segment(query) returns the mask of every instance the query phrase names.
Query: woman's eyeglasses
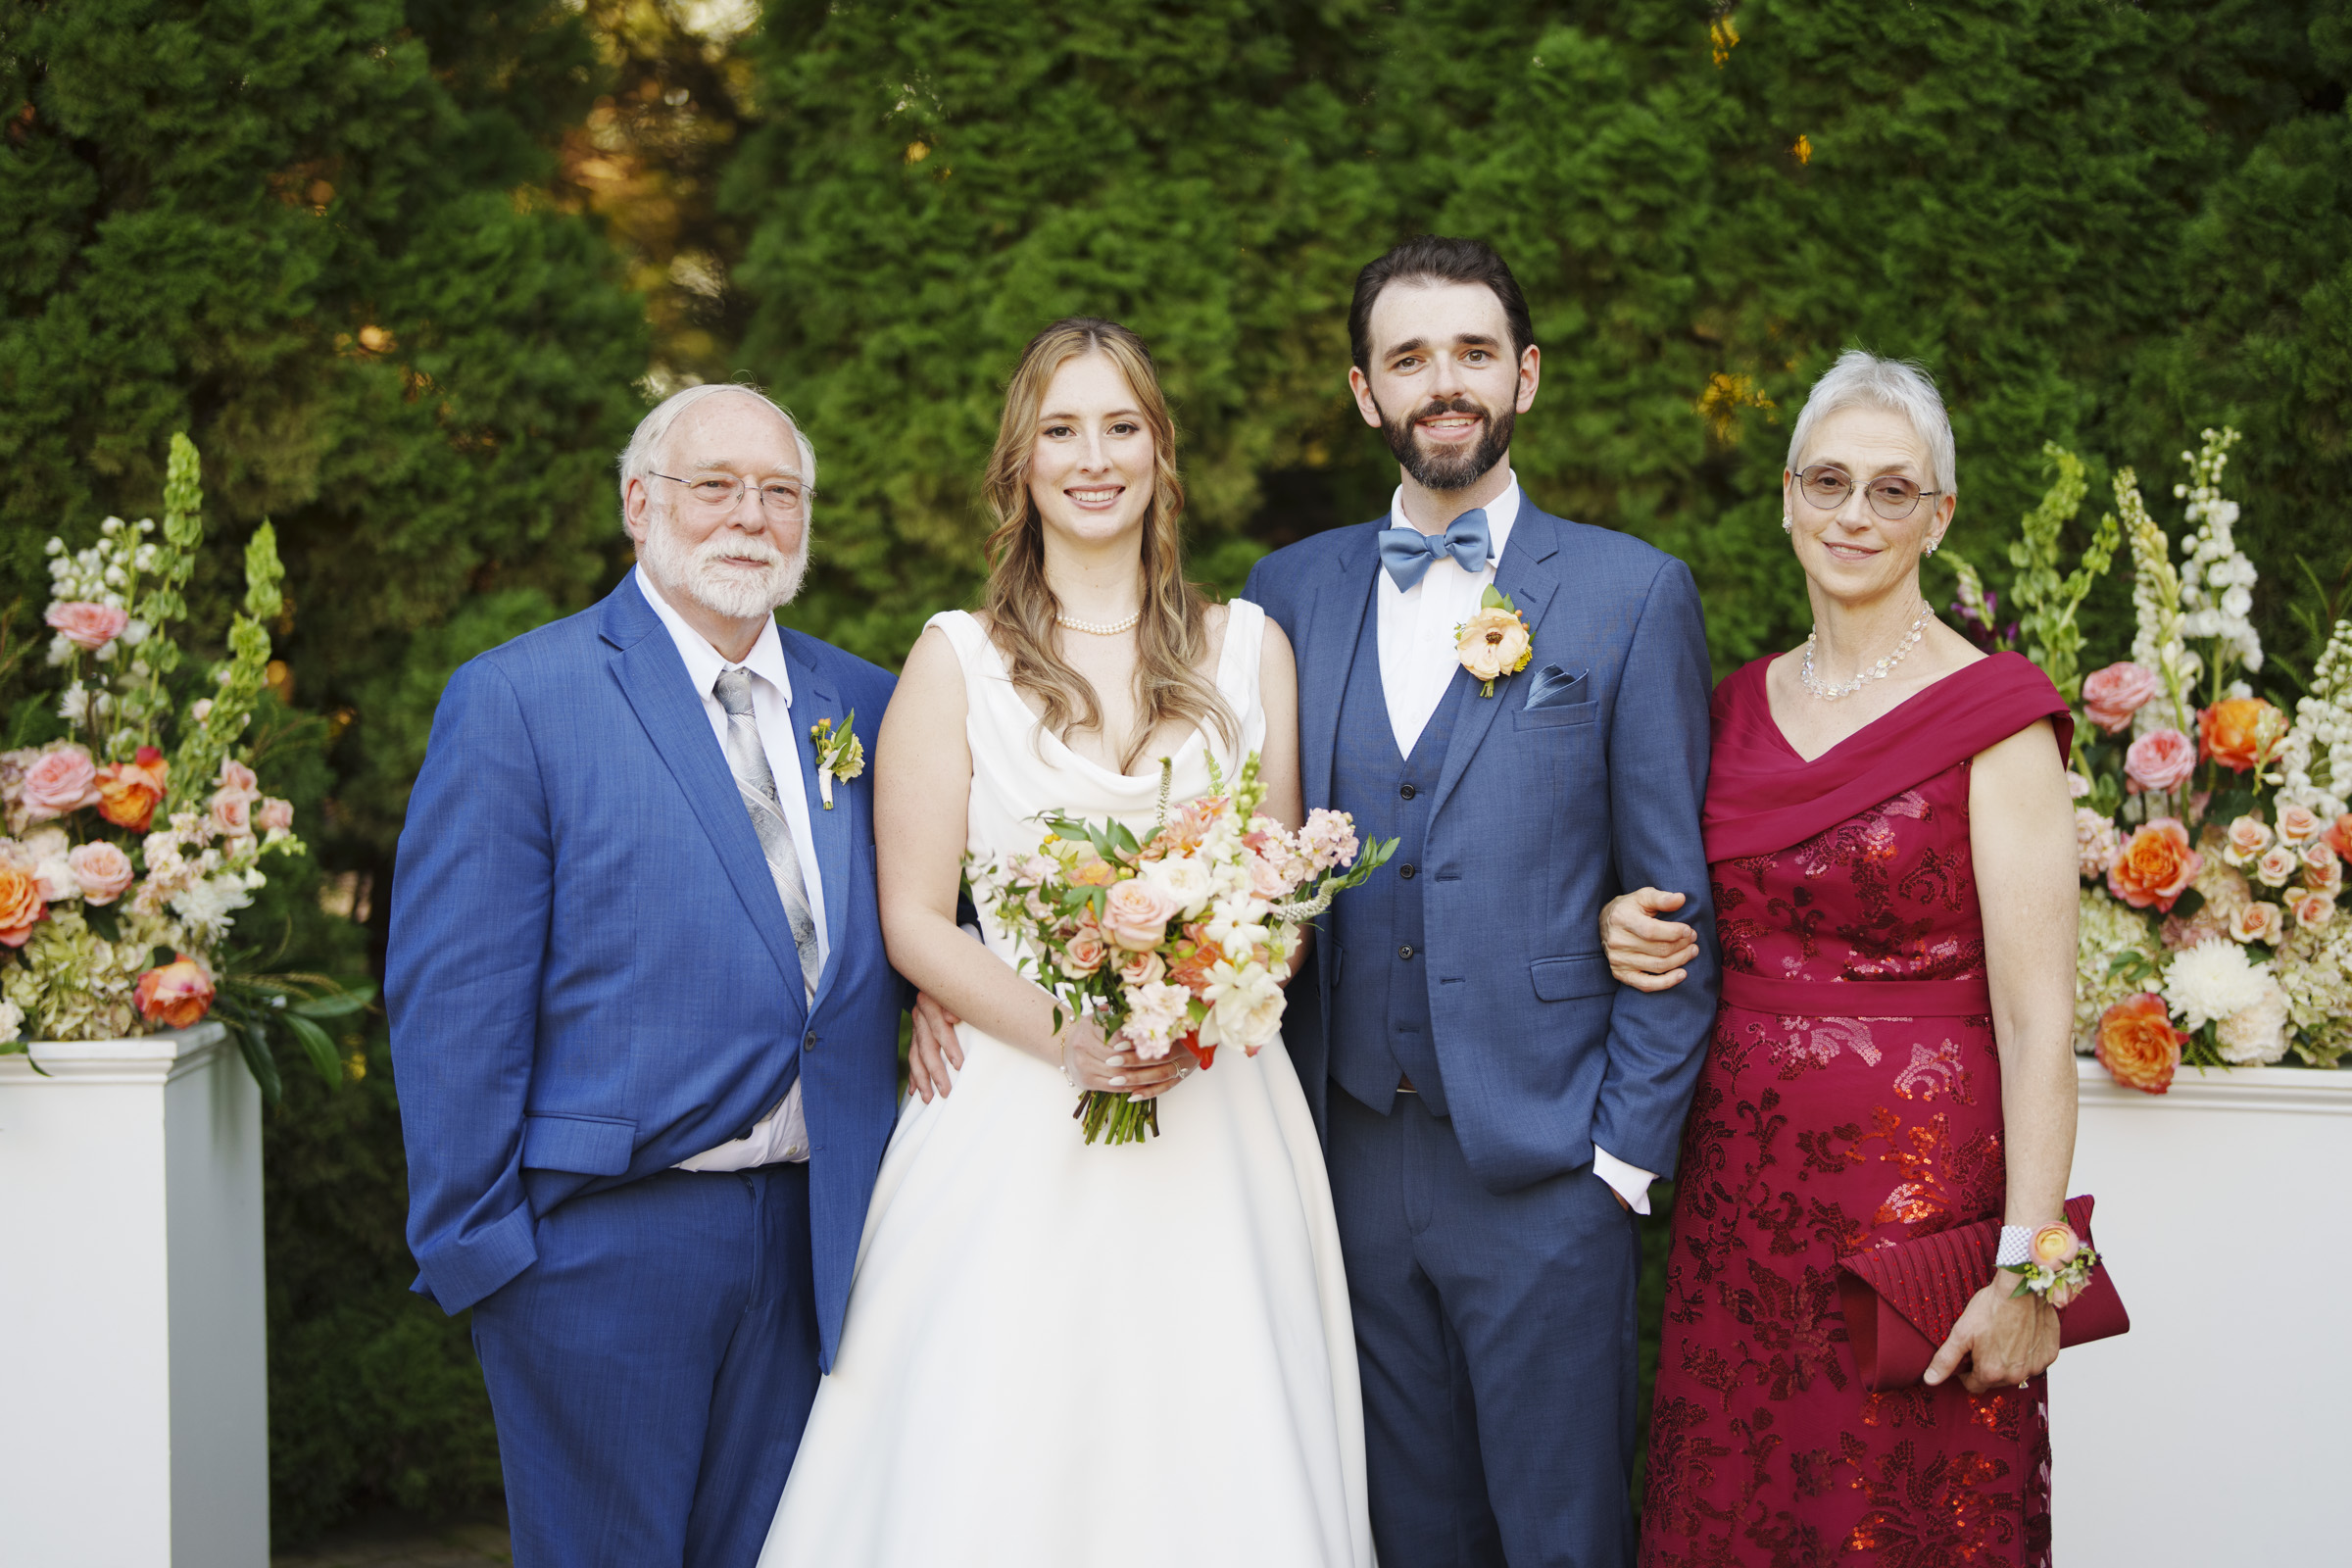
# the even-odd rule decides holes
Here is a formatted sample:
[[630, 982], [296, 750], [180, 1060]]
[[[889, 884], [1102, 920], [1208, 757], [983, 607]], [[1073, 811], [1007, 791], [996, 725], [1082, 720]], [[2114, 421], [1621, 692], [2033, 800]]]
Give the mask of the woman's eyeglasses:
[[[1923, 496], [1938, 495], [1942, 492], [1924, 489], [1906, 477], [1886, 473], [1862, 485], [1869, 508], [1883, 520], [1900, 520], [1910, 515]], [[1841, 508], [1856, 486], [1852, 477], [1835, 465], [1819, 464], [1797, 473], [1798, 485], [1807, 502], [1820, 510], [1834, 512]]]

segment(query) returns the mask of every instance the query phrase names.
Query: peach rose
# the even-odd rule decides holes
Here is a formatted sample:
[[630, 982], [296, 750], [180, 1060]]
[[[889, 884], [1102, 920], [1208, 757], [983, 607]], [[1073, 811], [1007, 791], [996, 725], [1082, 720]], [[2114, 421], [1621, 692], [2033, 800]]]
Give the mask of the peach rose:
[[263, 832], [275, 832], [290, 831], [293, 823], [293, 808], [291, 803], [283, 799], [264, 796], [254, 813], [254, 822]]
[[1474, 612], [1462, 625], [1457, 635], [1457, 651], [1461, 663], [1473, 677], [1488, 683], [1521, 669], [1532, 656], [1532, 647], [1526, 627], [1516, 612], [1499, 608], [1486, 608]]
[[2232, 698], [2218, 703], [2198, 713], [2200, 756], [2211, 758], [2234, 771], [2247, 771], [2276, 755], [2277, 746], [2286, 733], [2287, 721], [2283, 712], [2262, 699]]
[[2341, 887], [2343, 871], [2341, 858], [2333, 849], [2325, 842], [2311, 842], [2302, 847], [2300, 857], [2306, 885], [2316, 890], [2333, 892]]
[[51, 604], [45, 614], [46, 623], [84, 651], [96, 651], [122, 633], [130, 619], [122, 609], [96, 603], [75, 601]]
[[2317, 929], [2325, 926], [2330, 922], [2335, 911], [2335, 901], [2332, 895], [2320, 891], [2306, 891], [2295, 895], [2290, 899], [2288, 906], [2298, 926], [2308, 929]]
[[2195, 745], [2181, 732], [2170, 727], [2151, 731], [2132, 742], [2126, 753], [2126, 772], [2131, 781], [2142, 790], [2172, 791], [2189, 778], [2197, 759]]
[[1110, 954], [1099, 930], [1090, 924], [1068, 939], [1060, 965], [1064, 972], [1074, 978], [1088, 977], [1099, 971]]
[[173, 962], [142, 972], [134, 988], [133, 1003], [142, 1016], [172, 1028], [186, 1028], [202, 1020], [213, 1003], [215, 991], [214, 981], [200, 960], [179, 953]]
[[2300, 805], [2286, 805], [2279, 808], [2278, 831], [2280, 841], [2299, 846], [2319, 836], [2325, 826], [2316, 814]]
[[27, 768], [21, 787], [25, 818], [35, 821], [47, 820], [99, 802], [95, 765], [88, 751], [79, 745], [64, 744], [46, 751]]
[[252, 796], [222, 788], [217, 792], [210, 803], [209, 816], [212, 827], [218, 834], [227, 837], [236, 837], [248, 834], [252, 831], [251, 813]]
[[2273, 846], [2272, 830], [2258, 818], [2251, 815], [2243, 815], [2229, 824], [2223, 858], [2232, 866], [2242, 866], [2261, 856]]
[[134, 832], [145, 833], [167, 790], [169, 764], [160, 751], [152, 747], [140, 747], [132, 762], [115, 763], [97, 769], [98, 811], [106, 821]]
[[258, 783], [255, 773], [248, 765], [224, 758], [220, 769], [218, 784], [220, 792], [239, 794], [250, 799], [258, 794]]
[[2120, 662], [2085, 676], [2081, 689], [2087, 717], [2105, 733], [2113, 735], [2128, 727], [2136, 711], [2161, 691], [2161, 679], [2154, 671], [2134, 662]]
[[2292, 849], [2282, 846], [2274, 846], [2255, 861], [2254, 872], [2255, 878], [2268, 887], [2277, 888], [2284, 886], [2294, 875], [2301, 862], [2300, 858]]
[[1245, 853], [1245, 861], [1250, 875], [1251, 892], [1258, 898], [1270, 901], [1279, 900], [1287, 896], [1292, 885], [1280, 866], [1266, 856], [1252, 851]]
[[2279, 941], [2283, 928], [2282, 910], [2278, 904], [2261, 901], [2246, 904], [2233, 912], [2230, 921], [2230, 935], [2239, 943], [2261, 942], [2274, 945]]
[[47, 903], [42, 897], [38, 879], [30, 869], [8, 860], [0, 860], [0, 944], [21, 949], [28, 938], [32, 927], [47, 914]]
[[1102, 922], [1105, 936], [1117, 946], [1133, 953], [1156, 948], [1166, 937], [1166, 924], [1182, 907], [1174, 896], [1153, 881], [1131, 879], [1112, 886], [1108, 892]]
[[1124, 954], [1117, 966], [1117, 973], [1121, 981], [1130, 988], [1164, 982], [1166, 971], [1164, 960], [1155, 951]]
[[2055, 1221], [2038, 1228], [2032, 1237], [2030, 1247], [2033, 1260], [2043, 1267], [2058, 1269], [2072, 1261], [2081, 1252], [2081, 1243], [2069, 1224], [2063, 1221]]
[[2186, 1035], [2173, 1026], [2163, 997], [2153, 993], [2140, 993], [2107, 1007], [2099, 1022], [2094, 1055], [2120, 1084], [2151, 1094], [2165, 1094], [2179, 1066]]
[[2177, 818], [2166, 817], [2153, 820], [2139, 827], [2119, 851], [2108, 872], [2108, 886], [2113, 895], [2134, 907], [2154, 907], [2167, 914], [2200, 870], [2204, 858], [2191, 848], [2186, 830]]
[[128, 888], [135, 874], [128, 857], [117, 846], [107, 841], [95, 841], [78, 846], [69, 854], [68, 860], [85, 903], [102, 906], [111, 903]]

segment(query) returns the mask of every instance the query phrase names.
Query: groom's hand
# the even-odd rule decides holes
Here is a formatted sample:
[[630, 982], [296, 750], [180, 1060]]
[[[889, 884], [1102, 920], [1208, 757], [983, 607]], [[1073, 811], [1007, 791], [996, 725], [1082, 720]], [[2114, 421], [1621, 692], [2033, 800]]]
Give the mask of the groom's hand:
[[1687, 901], [1684, 894], [1645, 887], [1615, 898], [1604, 906], [1599, 923], [1602, 943], [1614, 979], [1635, 989], [1652, 993], [1670, 989], [1687, 977], [1687, 965], [1698, 956], [1695, 933], [1690, 925], [1654, 918], [1682, 907]]
[[912, 1034], [909, 1057], [909, 1085], [928, 1103], [935, 1094], [944, 1097], [952, 1091], [951, 1067], [959, 1071], [965, 1060], [956, 1029], [960, 1020], [926, 993], [918, 993], [913, 1009]]

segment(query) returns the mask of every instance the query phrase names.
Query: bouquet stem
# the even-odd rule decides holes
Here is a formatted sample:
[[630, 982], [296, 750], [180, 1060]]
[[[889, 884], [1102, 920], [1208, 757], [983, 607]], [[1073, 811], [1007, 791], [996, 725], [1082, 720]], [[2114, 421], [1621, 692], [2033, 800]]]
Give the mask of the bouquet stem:
[[1143, 1142], [1158, 1133], [1155, 1099], [1138, 1102], [1122, 1092], [1091, 1091], [1082, 1094], [1072, 1118], [1081, 1122], [1087, 1144], [1104, 1142], [1113, 1145]]

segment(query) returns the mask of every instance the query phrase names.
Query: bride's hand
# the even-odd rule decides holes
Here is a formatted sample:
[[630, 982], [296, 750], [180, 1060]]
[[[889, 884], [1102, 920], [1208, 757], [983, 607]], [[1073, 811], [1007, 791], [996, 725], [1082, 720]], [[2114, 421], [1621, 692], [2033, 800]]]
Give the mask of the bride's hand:
[[1154, 1099], [1190, 1073], [1192, 1057], [1181, 1048], [1172, 1049], [1165, 1057], [1145, 1061], [1124, 1042], [1106, 1041], [1093, 1019], [1073, 1021], [1062, 1033], [1065, 1064], [1081, 1089], [1127, 1094], [1138, 1099]]
[[1661, 992], [1679, 984], [1687, 975], [1686, 967], [1697, 955], [1694, 930], [1686, 924], [1653, 918], [1680, 908], [1688, 902], [1683, 894], [1645, 887], [1614, 898], [1604, 907], [1599, 921], [1602, 943], [1614, 979], [1643, 992]]

